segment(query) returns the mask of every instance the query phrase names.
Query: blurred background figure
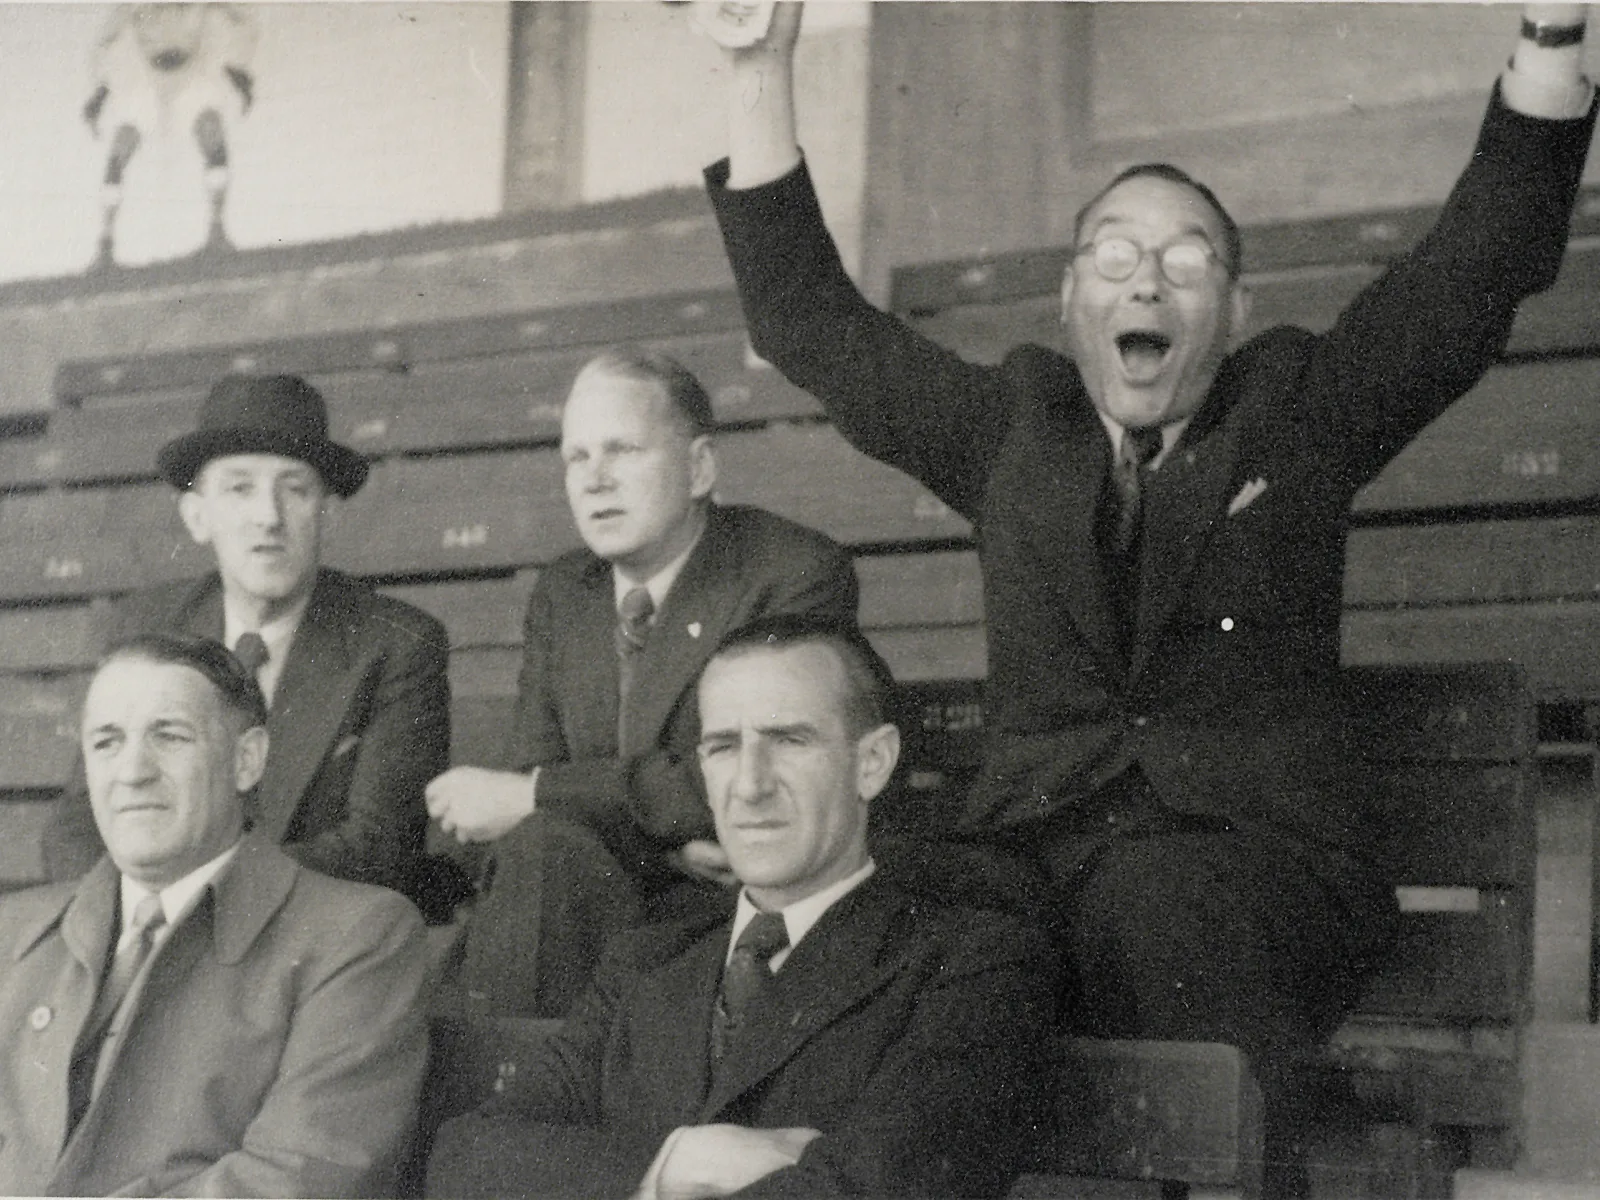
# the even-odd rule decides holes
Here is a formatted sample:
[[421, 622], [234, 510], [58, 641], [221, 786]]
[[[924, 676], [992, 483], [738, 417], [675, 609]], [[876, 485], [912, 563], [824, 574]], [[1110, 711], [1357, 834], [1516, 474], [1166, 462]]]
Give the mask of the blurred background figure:
[[96, 268], [227, 247], [223, 218], [229, 179], [229, 127], [251, 108], [254, 82], [249, 66], [259, 32], [254, 18], [242, 5], [159, 3], [116, 7], [94, 51], [93, 72], [96, 87], [84, 109], [85, 120], [107, 147], [102, 190], [102, 224]]

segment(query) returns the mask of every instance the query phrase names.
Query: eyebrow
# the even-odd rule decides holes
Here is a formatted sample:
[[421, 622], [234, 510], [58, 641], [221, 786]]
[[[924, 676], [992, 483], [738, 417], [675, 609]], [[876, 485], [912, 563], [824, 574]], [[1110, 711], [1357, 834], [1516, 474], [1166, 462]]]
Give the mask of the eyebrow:
[[[816, 735], [820, 734], [820, 727], [811, 722], [798, 721], [794, 722], [757, 725], [753, 731], [759, 735], [768, 736], [783, 734], [805, 734]], [[724, 741], [738, 738], [742, 732], [742, 727], [707, 731], [700, 737], [700, 744], [717, 741]]]
[[[1109, 224], [1133, 221], [1134, 217], [1113, 212], [1101, 216], [1087, 231], [1092, 241], [1093, 235]], [[1185, 226], [1179, 232], [1179, 237], [1196, 236], [1203, 240], [1215, 250], [1216, 242], [1204, 225], [1196, 222]]]

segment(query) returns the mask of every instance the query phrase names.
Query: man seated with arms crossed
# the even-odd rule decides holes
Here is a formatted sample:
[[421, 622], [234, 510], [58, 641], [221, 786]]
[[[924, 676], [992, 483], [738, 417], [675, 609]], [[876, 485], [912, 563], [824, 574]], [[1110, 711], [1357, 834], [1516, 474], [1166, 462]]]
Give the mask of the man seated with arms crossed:
[[[328, 439], [326, 405], [318, 392], [297, 377], [232, 375], [218, 381], [202, 405], [196, 430], [170, 441], [157, 456], [160, 472], [179, 492], [179, 510], [191, 538], [214, 551], [218, 571], [201, 578], [157, 586], [129, 597], [117, 608], [110, 632], [112, 642], [145, 631], [174, 631], [222, 640], [253, 670], [267, 700], [274, 752], [258, 791], [255, 827], [307, 866], [338, 877], [387, 886], [415, 895], [427, 821], [421, 789], [449, 762], [448, 639], [442, 626], [429, 615], [319, 565], [330, 501], [353, 496], [367, 478], [367, 462], [358, 453]], [[65, 792], [45, 844], [51, 879], [76, 878], [94, 862], [102, 849], [80, 784]]]
[[570, 510], [585, 545], [542, 570], [528, 602], [517, 710], [506, 772], [458, 766], [427, 786], [429, 812], [464, 843], [490, 843], [494, 873], [470, 920], [460, 981], [468, 1012], [562, 1016], [587, 983], [606, 937], [643, 921], [700, 910], [724, 912], [731, 904], [724, 857], [714, 842], [693, 760], [698, 729], [692, 685], [717, 644], [731, 629], [767, 613], [815, 613], [853, 621], [858, 587], [848, 555], [821, 534], [754, 508], [716, 504], [711, 401], [694, 376], [668, 355], [624, 347], [599, 355], [578, 373], [563, 411], [561, 445]]
[[893, 682], [885, 665], [854, 626], [802, 617], [772, 617], [728, 637], [699, 681], [699, 756], [717, 836], [743, 886], [734, 918], [651, 926], [614, 938], [589, 990], [557, 1032], [533, 1049], [486, 1108], [444, 1126], [429, 1165], [429, 1193], [442, 1196], [637, 1197], [656, 1200], [717, 1196], [994, 1196], [1010, 1186], [1045, 1109], [1055, 980], [1044, 938], [1008, 916], [916, 899], [876, 871], [867, 842], [868, 808], [889, 782], [900, 752], [900, 731], [884, 717]]
[[298, 864], [249, 825], [248, 806], [269, 755], [264, 703], [256, 683], [220, 644], [180, 635], [150, 633], [111, 650], [92, 679], [83, 708], [82, 743], [92, 810], [108, 853], [80, 882], [49, 884], [0, 898], [0, 1193], [327, 1197], [380, 1195], [392, 1188], [398, 1159], [407, 1149], [428, 1048], [418, 1000], [427, 957], [422, 923], [409, 902], [384, 889], [327, 878]]
[[1130, 167], [1081, 209], [1060, 295], [1064, 350], [1020, 345], [997, 366], [966, 362], [866, 302], [844, 271], [824, 225], [795, 136], [792, 85], [798, 6], [778, 4], [768, 38], [729, 61], [730, 160], [707, 173], [755, 350], [819, 400], [851, 443], [916, 478], [978, 527], [989, 629], [988, 754], [963, 820], [969, 836], [1029, 860], [1054, 886], [1076, 999], [1067, 1007], [1079, 1030], [1101, 1036], [1230, 1042], [1246, 1050], [1267, 1102], [1268, 1190], [1285, 1195], [1306, 1187], [1297, 1142], [1314, 1112], [1306, 1065], [1359, 993], [1363, 974], [1391, 940], [1397, 909], [1383, 854], [1384, 814], [1360, 780], [1340, 676], [1340, 621], [1347, 513], [1354, 494], [1480, 377], [1502, 350], [1520, 301], [1555, 280], [1594, 122], [1593, 88], [1581, 77], [1582, 8], [1529, 5], [1521, 39], [1494, 89], [1475, 150], [1431, 232], [1358, 296], [1324, 335], [1282, 326], [1243, 340], [1248, 296], [1240, 282], [1240, 231], [1212, 192], [1166, 163]]

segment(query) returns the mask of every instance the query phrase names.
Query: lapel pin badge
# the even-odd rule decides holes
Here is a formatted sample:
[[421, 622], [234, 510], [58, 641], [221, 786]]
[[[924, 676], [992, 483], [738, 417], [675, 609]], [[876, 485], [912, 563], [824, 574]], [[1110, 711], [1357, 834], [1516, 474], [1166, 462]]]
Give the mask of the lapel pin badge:
[[696, 639], [700, 638], [703, 628], [701, 622], [695, 621], [687, 624], [687, 632], [692, 639]]

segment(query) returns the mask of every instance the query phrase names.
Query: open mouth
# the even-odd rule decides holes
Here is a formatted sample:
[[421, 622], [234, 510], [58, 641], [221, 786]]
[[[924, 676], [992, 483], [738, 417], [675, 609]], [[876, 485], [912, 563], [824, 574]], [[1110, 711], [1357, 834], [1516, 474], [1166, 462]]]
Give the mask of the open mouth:
[[1172, 345], [1172, 339], [1160, 332], [1139, 330], [1120, 333], [1114, 340], [1123, 364], [1131, 376], [1136, 378], [1152, 376], [1160, 370]]

